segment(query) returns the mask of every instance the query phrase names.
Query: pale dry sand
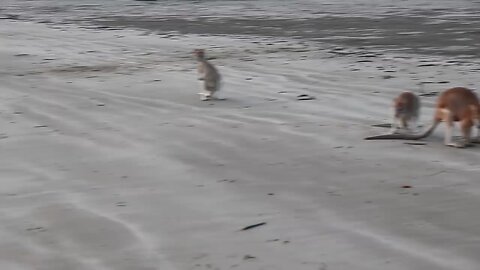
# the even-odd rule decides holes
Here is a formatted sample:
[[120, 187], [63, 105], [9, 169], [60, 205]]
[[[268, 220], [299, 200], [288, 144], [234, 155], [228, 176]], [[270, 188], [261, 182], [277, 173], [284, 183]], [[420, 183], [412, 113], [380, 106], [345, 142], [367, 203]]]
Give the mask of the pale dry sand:
[[[357, 54], [341, 48], [333, 50], [287, 41], [218, 37], [146, 35], [133, 30], [108, 31], [4, 21], [0, 25], [0, 204], [0, 265], [7, 270], [33, 269], [40, 270], [113, 269], [117, 270], [222, 269], [403, 270], [407, 269], [438, 270], [449, 269], [476, 270], [480, 268], [479, 167], [480, 150], [476, 147], [462, 150], [444, 147], [441, 141], [441, 129], [423, 145], [407, 145], [400, 141], [366, 142], [362, 137], [386, 131], [370, 125], [389, 121], [389, 100], [401, 90], [436, 91], [455, 85], [474, 86], [478, 81], [474, 63], [453, 63], [441, 58], [424, 59], [366, 52]], [[224, 77], [223, 101], [201, 102], [197, 94], [199, 88], [190, 51], [199, 47], [207, 48]], [[424, 97], [421, 123], [429, 122], [434, 97]], [[297, 101], [299, 93], [315, 96], [315, 100]], [[243, 231], [243, 227], [261, 222], [266, 225]]]

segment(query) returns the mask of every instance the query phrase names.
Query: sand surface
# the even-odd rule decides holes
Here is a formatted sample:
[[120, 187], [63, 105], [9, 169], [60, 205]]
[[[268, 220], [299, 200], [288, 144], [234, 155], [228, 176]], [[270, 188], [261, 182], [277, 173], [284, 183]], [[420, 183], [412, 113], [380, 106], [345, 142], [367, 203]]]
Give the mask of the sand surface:
[[[203, 269], [428, 270], [480, 270], [479, 165], [480, 151], [477, 147], [459, 150], [442, 146], [442, 128], [420, 145], [408, 145], [400, 141], [366, 142], [363, 137], [387, 131], [371, 125], [390, 121], [391, 97], [408, 88], [420, 94], [459, 85], [473, 87], [478, 84], [478, 64], [440, 56], [403, 55], [337, 47], [318, 47], [309, 43], [277, 38], [213, 37], [193, 35], [151, 35], [135, 30], [99, 30], [2, 20], [0, 26], [0, 251], [0, 265], [7, 270], [58, 270], [97, 269], [134, 270]], [[224, 77], [223, 101], [200, 102], [191, 49], [205, 47]], [[435, 97], [422, 97], [422, 124], [429, 122]], [[300, 94], [315, 96], [314, 100], [297, 101]], [[262, 226], [242, 231], [244, 227], [263, 222]]]

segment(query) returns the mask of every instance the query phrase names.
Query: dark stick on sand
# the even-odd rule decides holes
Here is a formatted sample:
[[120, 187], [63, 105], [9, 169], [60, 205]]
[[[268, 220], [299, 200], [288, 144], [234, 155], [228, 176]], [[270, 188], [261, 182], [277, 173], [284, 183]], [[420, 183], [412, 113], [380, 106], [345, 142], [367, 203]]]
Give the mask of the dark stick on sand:
[[386, 123], [383, 123], [379, 124], [375, 124], [371, 126], [374, 127], [378, 127], [387, 128], [391, 128], [392, 126], [392, 124]]
[[427, 145], [427, 143], [421, 142], [404, 142], [404, 144], [411, 145]]
[[249, 230], [260, 226], [266, 225], [266, 222], [263, 222], [259, 223], [247, 226], [240, 230], [243, 231]]

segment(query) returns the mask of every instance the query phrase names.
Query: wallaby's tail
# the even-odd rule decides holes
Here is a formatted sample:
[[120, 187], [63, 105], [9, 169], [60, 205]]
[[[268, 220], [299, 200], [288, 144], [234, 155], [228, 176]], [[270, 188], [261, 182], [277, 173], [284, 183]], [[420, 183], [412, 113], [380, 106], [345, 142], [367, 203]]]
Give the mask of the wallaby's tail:
[[435, 120], [434, 121], [431, 125], [424, 133], [420, 134], [386, 134], [368, 137], [365, 138], [365, 140], [417, 140], [422, 139], [429, 136], [435, 129], [440, 122], [441, 121]]

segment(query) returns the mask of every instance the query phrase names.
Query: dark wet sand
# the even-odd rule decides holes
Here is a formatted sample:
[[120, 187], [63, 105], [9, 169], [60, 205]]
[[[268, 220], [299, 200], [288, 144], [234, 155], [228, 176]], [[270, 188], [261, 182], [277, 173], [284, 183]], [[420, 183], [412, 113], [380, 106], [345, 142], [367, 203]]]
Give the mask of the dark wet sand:
[[349, 17], [332, 16], [308, 19], [267, 19], [257, 18], [253, 19], [217, 18], [198, 18], [192, 19], [179, 17], [153, 18], [119, 16], [100, 20], [93, 20], [99, 24], [111, 27], [131, 27], [162, 32], [177, 32], [183, 34], [238, 35], [245, 35], [283, 37], [309, 40], [345, 46], [360, 47], [406, 52], [411, 53], [456, 56], [480, 57], [480, 26], [480, 20], [472, 20], [470, 17], [440, 21], [426, 17], [390, 16], [383, 18]]
[[40, 0], [36, 2], [5, 0], [4, 6], [0, 8], [0, 18], [27, 21], [41, 21], [47, 23], [94, 25], [105, 28], [135, 28], [161, 33], [167, 33], [213, 35], [244, 35], [248, 36], [292, 38], [298, 40], [318, 42], [322, 47], [326, 44], [382, 50], [387, 50], [420, 54], [467, 58], [480, 58], [480, 6], [477, 2], [463, 1], [435, 1], [421, 0], [385, 1], [365, 0], [352, 2], [346, 1], [316, 1], [280, 2], [266, 0], [262, 1], [160, 1], [153, 3], [123, 0], [119, 0], [114, 3], [110, 1], [46, 1]]

